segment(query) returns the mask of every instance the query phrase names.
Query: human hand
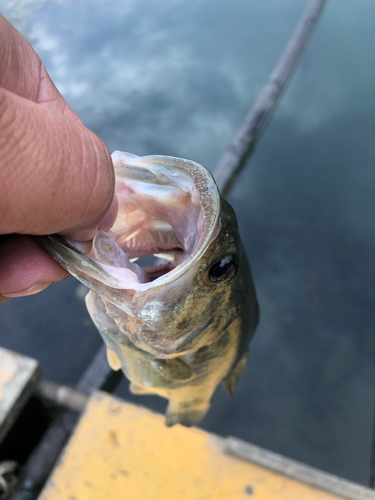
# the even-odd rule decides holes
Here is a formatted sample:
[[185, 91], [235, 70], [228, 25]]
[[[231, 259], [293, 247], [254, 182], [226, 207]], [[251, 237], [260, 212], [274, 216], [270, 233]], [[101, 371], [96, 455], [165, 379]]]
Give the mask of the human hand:
[[114, 197], [114, 176], [111, 158], [106, 147], [95, 134], [86, 128], [58, 91], [36, 53], [20, 33], [0, 14], [0, 303], [12, 297], [30, 295], [45, 289], [51, 283], [64, 279], [69, 274], [53, 260], [31, 235], [42, 235], [59, 233], [69, 238], [82, 241], [90, 240], [99, 226], [105, 230], [110, 228], [117, 214], [117, 205]]

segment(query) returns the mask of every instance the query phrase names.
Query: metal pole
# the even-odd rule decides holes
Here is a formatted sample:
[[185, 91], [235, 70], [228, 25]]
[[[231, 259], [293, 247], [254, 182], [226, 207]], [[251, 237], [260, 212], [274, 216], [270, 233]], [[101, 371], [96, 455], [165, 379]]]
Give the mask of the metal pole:
[[67, 386], [58, 384], [48, 380], [41, 380], [38, 384], [34, 395], [39, 398], [48, 405], [60, 407], [79, 413], [83, 412], [88, 400], [88, 396]]
[[348, 500], [375, 500], [375, 493], [371, 490], [363, 486], [291, 459], [270, 451], [264, 449], [236, 438], [229, 436], [223, 442], [223, 451], [228, 454], [272, 470], [278, 473], [294, 479], [299, 482], [305, 483], [335, 495], [335, 497]]
[[246, 162], [253, 150], [261, 134], [264, 130], [277, 105], [280, 98], [295, 68], [327, 0], [310, 0], [307, 5], [276, 65], [253, 105], [219, 162], [213, 173], [221, 193], [225, 197], [229, 192], [235, 180], [244, 167]]

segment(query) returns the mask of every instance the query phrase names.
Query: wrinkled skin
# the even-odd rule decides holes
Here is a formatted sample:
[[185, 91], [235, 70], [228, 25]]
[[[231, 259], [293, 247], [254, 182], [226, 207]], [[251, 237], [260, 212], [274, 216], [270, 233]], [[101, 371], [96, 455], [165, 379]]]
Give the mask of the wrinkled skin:
[[[119, 218], [110, 232], [97, 232], [91, 250], [73, 242], [69, 244], [55, 237], [46, 238], [43, 244], [62, 265], [91, 289], [86, 300], [89, 312], [108, 348], [109, 362], [114, 369], [122, 368], [131, 383], [130, 390], [136, 394], [156, 394], [169, 400], [166, 418], [166, 425], [182, 424], [190, 426], [198, 423], [208, 411], [212, 395], [221, 380], [231, 394], [245, 365], [249, 341], [255, 330], [259, 315], [257, 300], [246, 255], [239, 236], [237, 221], [232, 207], [220, 197], [210, 173], [199, 164], [169, 157], [148, 157], [140, 158], [121, 153], [113, 153], [117, 181], [116, 192], [119, 199]], [[166, 254], [170, 261], [158, 267], [140, 267], [130, 260], [150, 253], [151, 249], [154, 254]]]

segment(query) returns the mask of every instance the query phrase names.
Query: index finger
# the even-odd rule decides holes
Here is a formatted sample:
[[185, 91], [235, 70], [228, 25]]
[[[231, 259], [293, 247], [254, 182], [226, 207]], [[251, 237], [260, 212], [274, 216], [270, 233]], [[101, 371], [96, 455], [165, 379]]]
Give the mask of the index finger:
[[45, 234], [60, 232], [81, 239], [90, 239], [99, 222], [108, 210], [113, 198], [114, 186], [114, 176], [112, 163], [108, 150], [98, 137], [84, 126], [62, 97], [45, 70], [39, 57], [25, 39], [4, 17], [0, 15], [0, 227], [0, 233]]

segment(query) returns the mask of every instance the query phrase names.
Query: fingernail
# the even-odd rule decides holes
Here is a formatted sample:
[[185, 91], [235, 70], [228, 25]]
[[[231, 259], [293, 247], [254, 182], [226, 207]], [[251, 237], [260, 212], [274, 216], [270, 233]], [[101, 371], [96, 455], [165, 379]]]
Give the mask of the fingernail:
[[48, 287], [51, 283], [37, 283], [27, 289], [15, 292], [6, 292], [2, 291], [0, 292], [2, 296], [9, 298], [23, 297], [35, 294], [43, 290]]
[[109, 209], [106, 214], [100, 222], [99, 225], [99, 230], [106, 231], [108, 231], [113, 225], [116, 219], [118, 210], [118, 201], [117, 196], [115, 193], [113, 200]]

